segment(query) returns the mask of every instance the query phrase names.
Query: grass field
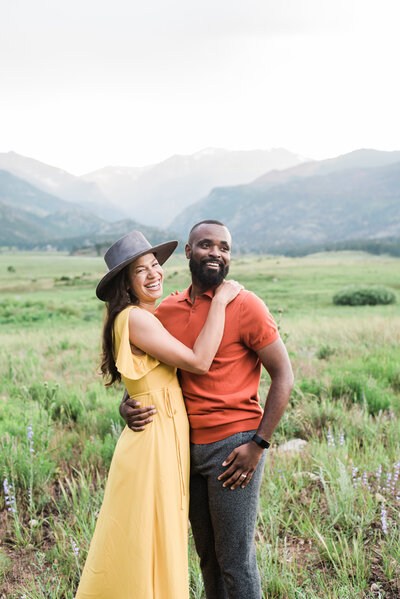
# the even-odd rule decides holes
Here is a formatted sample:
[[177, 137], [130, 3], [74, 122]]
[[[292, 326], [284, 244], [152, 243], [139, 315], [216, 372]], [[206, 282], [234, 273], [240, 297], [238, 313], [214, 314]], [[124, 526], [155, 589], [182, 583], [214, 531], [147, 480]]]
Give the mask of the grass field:
[[[230, 274], [265, 300], [277, 321], [293, 362], [296, 380], [291, 402], [274, 436], [265, 471], [260, 502], [256, 542], [265, 598], [302, 599], [400, 598], [400, 259], [345, 252], [298, 258], [262, 257], [235, 257]], [[4, 489], [0, 494], [0, 598], [73, 598], [101, 503], [108, 466], [123, 424], [118, 414], [122, 388], [106, 390], [98, 374], [99, 346], [103, 305], [94, 297], [94, 287], [104, 270], [102, 259], [33, 253], [0, 254], [0, 465]], [[351, 283], [387, 285], [397, 292], [398, 303], [386, 306], [348, 307], [332, 305], [333, 293]], [[165, 294], [189, 284], [186, 260], [179, 256], [171, 258], [165, 270]], [[190, 550], [191, 599], [204, 598], [198, 561], [191, 541]], [[308, 442], [301, 453], [284, 453], [279, 447], [294, 437]], [[263, 373], [260, 397], [265, 398], [269, 378]]]

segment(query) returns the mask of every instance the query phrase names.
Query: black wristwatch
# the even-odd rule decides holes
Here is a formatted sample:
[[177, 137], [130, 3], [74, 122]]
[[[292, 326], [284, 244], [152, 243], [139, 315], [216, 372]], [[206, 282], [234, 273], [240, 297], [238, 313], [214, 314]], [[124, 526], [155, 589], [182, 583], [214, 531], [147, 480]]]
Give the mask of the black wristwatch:
[[259, 436], [260, 435], [255, 434], [252, 438], [252, 442], [253, 441], [258, 444], [258, 445], [264, 449], [268, 449], [270, 447], [270, 443]]

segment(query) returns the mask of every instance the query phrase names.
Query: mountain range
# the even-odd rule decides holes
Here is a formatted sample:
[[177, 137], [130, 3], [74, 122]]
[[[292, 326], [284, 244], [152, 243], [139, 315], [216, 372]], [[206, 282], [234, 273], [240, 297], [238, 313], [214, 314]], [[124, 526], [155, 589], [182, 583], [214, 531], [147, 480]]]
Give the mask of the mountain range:
[[103, 219], [74, 203], [66, 201], [38, 189], [26, 181], [6, 171], [0, 170], [0, 246], [15, 246], [26, 249], [41, 248], [49, 246], [55, 249], [68, 251], [84, 246], [107, 246], [120, 237], [135, 229], [140, 229], [152, 243], [160, 243], [175, 237], [182, 242], [180, 237], [170, 231], [143, 225], [135, 221], [128, 219], [113, 221]]
[[182, 212], [172, 223], [171, 227], [185, 237], [193, 223], [211, 217], [223, 221], [231, 230], [235, 244], [240, 251], [275, 252], [291, 250], [296, 247], [340, 240], [378, 238], [400, 236], [400, 152], [381, 152], [373, 150], [359, 150], [333, 159], [309, 162], [287, 170], [270, 172], [247, 185], [215, 188], [209, 195]]
[[230, 151], [214, 148], [208, 148], [190, 155], [175, 155], [160, 163], [142, 168], [116, 167], [107, 167], [83, 176], [82, 179], [93, 184], [126, 214], [145, 224], [167, 227], [182, 210], [208, 194], [212, 188], [222, 185], [235, 185], [248, 182], [274, 169], [285, 169], [302, 163], [305, 159], [285, 149], [280, 149], [245, 151]]
[[95, 184], [75, 176], [59, 168], [51, 166], [34, 159], [20, 155], [14, 152], [0, 153], [0, 168], [26, 181], [39, 190], [58, 198], [77, 204], [82, 208], [92, 212], [102, 218], [106, 219], [117, 220], [125, 216], [123, 212], [106, 197], [102, 193]]
[[[233, 231], [234, 249], [241, 251], [285, 253], [335, 243], [345, 243], [347, 248], [351, 240], [389, 240], [384, 247], [397, 247], [400, 236], [400, 152], [383, 152], [375, 150], [359, 150], [327, 160], [302, 162], [300, 157], [285, 150], [242, 152], [208, 149], [189, 156], [175, 156], [159, 164], [143, 168], [109, 167], [79, 178], [59, 169], [11, 152], [0, 155], [0, 246], [31, 248], [51, 247], [66, 250], [81, 247], [106, 245], [133, 229], [141, 229], [153, 244], [173, 238], [184, 240], [192, 224], [207, 217], [222, 220]], [[225, 185], [212, 188], [212, 182], [225, 178]], [[191, 201], [202, 189], [206, 189], [203, 199]], [[247, 181], [239, 185], [231, 183], [246, 177]], [[174, 217], [166, 229], [167, 216]], [[384, 246], [378, 241], [370, 247]]]

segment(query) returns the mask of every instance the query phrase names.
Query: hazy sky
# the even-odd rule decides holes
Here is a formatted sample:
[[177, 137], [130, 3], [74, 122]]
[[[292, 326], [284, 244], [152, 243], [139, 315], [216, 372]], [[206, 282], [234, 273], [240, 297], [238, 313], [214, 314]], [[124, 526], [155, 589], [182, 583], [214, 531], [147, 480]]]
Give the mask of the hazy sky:
[[79, 174], [108, 165], [140, 166], [159, 161], [175, 153], [191, 153], [208, 146], [236, 149], [283, 147], [309, 157], [324, 158], [362, 147], [400, 151], [400, 123], [399, 114], [400, 0], [167, 0], [3, 0], [1, 4], [0, 41], [0, 151], [12, 150]]

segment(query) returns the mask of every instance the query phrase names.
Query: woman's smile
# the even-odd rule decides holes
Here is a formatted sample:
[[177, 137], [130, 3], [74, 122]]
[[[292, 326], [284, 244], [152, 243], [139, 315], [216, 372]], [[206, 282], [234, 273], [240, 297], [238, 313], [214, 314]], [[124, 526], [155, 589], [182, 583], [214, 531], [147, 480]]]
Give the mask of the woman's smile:
[[151, 289], [160, 289], [161, 285], [161, 279], [158, 280], [158, 281], [145, 285], [146, 288]]

